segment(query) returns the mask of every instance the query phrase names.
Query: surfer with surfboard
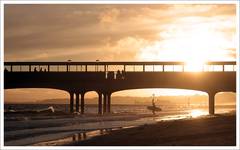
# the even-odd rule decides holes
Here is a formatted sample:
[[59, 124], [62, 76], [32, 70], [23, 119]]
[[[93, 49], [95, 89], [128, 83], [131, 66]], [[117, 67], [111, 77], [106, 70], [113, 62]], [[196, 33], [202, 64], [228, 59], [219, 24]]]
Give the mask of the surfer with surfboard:
[[161, 111], [162, 109], [156, 106], [155, 103], [155, 99], [154, 98], [155, 94], [153, 94], [152, 102], [152, 106], [147, 106], [147, 109], [152, 110], [152, 112], [155, 116], [155, 111]]

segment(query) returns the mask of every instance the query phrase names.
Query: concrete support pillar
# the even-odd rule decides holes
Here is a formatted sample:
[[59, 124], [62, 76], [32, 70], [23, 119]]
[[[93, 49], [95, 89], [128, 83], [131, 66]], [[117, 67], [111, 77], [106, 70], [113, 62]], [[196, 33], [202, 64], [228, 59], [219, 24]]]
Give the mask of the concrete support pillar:
[[209, 113], [210, 115], [214, 115], [215, 111], [215, 93], [214, 92], [210, 92], [208, 93], [209, 97]]
[[84, 107], [85, 103], [84, 97], [85, 93], [81, 93], [81, 114], [84, 114], [84, 110], [85, 106]]
[[98, 114], [100, 114], [101, 116], [102, 112], [102, 93], [99, 93], [98, 107]]
[[102, 95], [104, 96], [103, 101], [103, 113], [106, 113], [107, 101], [107, 94], [105, 93]]
[[110, 113], [111, 111], [111, 94], [107, 94], [107, 112]]
[[76, 104], [75, 102], [76, 106], [75, 104], [76, 110], [76, 112], [79, 112], [79, 93], [76, 93]]
[[70, 108], [69, 111], [70, 109], [70, 113], [73, 113], [74, 109], [74, 93], [72, 92], [70, 92], [70, 106], [69, 104]]

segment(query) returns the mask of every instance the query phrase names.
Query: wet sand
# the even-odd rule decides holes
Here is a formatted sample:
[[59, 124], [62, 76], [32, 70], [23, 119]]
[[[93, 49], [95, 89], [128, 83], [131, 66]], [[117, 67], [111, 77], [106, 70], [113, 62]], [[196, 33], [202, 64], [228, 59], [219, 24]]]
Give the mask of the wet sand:
[[[24, 117], [25, 119], [13, 119], [6, 119], [4, 122], [5, 126], [4, 131], [4, 141], [5, 146], [11, 146], [32, 145], [41, 142], [49, 141], [64, 138], [72, 135], [76, 133], [98, 130], [109, 128], [118, 128], [124, 126], [129, 126], [143, 124], [145, 118], [153, 117], [152, 115], [146, 114], [139, 115], [133, 114], [111, 114], [102, 116], [96, 115], [83, 115], [85, 116], [79, 115], [63, 116], [59, 118], [58, 116], [39, 116]], [[143, 118], [142, 122], [139, 121]]]
[[162, 121], [156, 124], [144, 125], [137, 127], [125, 129], [120, 130], [112, 131], [108, 134], [100, 136], [95, 137], [84, 141], [72, 143], [68, 145], [77, 146], [236, 146], [236, 114], [222, 114], [220, 115], [212, 116], [208, 116], [196, 118], [179, 120], [167, 121]]

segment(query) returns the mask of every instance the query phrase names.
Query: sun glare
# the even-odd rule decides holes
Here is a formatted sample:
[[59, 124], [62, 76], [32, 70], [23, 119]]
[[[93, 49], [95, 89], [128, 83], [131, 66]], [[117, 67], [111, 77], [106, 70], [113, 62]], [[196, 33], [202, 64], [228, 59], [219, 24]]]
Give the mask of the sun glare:
[[204, 71], [203, 70], [203, 69], [205, 61], [201, 60], [187, 60], [189, 61], [185, 61], [185, 71], [198, 72]]
[[192, 110], [190, 113], [191, 117], [195, 118], [203, 115], [204, 115], [208, 114], [204, 111], [196, 109], [197, 110]]
[[194, 22], [189, 22], [189, 20], [185, 20], [182, 22], [178, 22], [178, 24], [173, 24], [166, 29], [166, 31], [159, 33], [161, 39], [148, 46], [144, 47], [140, 50], [140, 59], [146, 60], [167, 61], [181, 61], [185, 62], [185, 71], [195, 72], [199, 72], [203, 71], [204, 64], [209, 61], [214, 61], [221, 60], [232, 59], [229, 53], [229, 49], [233, 44], [234, 40], [230, 39], [225, 33], [214, 28], [211, 23], [204, 23], [203, 20], [195, 18], [197, 20]]

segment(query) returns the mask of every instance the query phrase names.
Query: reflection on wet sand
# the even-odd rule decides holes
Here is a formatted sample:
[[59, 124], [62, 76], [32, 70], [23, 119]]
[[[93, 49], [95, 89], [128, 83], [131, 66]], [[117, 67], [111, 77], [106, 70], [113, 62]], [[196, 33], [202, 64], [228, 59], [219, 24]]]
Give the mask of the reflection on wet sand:
[[112, 131], [117, 130], [129, 128], [131, 128], [135, 126], [130, 126], [128, 127], [124, 127], [114, 128], [110, 128], [97, 130], [85, 132], [77, 133], [73, 135], [72, 136], [72, 141], [70, 142], [74, 142], [86, 140], [91, 138], [97, 136], [108, 134]]
[[73, 142], [78, 141], [84, 140], [88, 137], [87, 136], [85, 132], [81, 133], [74, 134], [72, 137], [72, 140]]
[[125, 128], [130, 128], [135, 126], [128, 126], [130, 127], [125, 127], [113, 128], [103, 129], [91, 131], [87, 131], [73, 134], [73, 135], [60, 139], [44, 142], [33, 144], [33, 146], [48, 146], [65, 145], [69, 143], [76, 142], [77, 142], [89, 139], [93, 137], [94, 137], [107, 134], [111, 132], [111, 131], [118, 130]]

